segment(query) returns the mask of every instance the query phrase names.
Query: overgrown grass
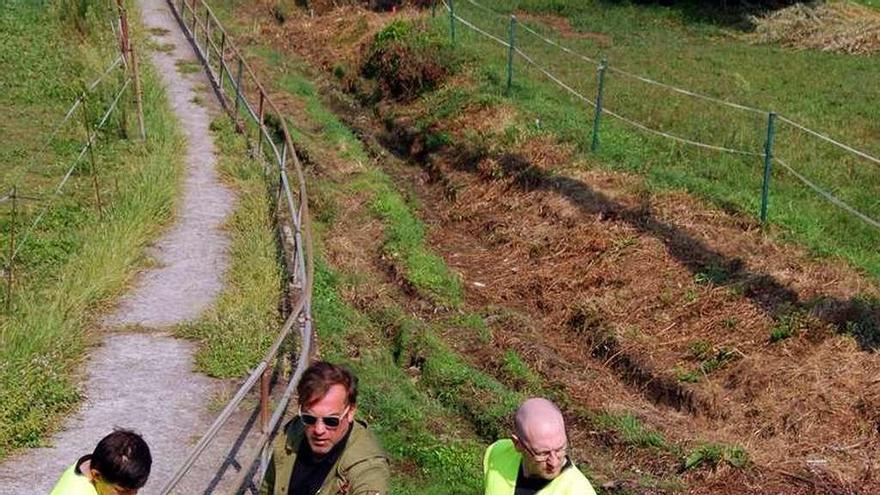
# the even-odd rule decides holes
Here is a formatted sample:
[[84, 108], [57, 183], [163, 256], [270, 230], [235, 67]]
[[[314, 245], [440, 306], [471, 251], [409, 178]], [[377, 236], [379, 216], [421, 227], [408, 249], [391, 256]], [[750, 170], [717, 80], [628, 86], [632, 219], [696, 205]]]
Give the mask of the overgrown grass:
[[[18, 283], [11, 312], [0, 316], [0, 458], [19, 447], [38, 445], [46, 433], [58, 425], [60, 417], [74, 406], [79, 398], [74, 375], [90, 341], [95, 315], [113, 299], [143, 261], [141, 251], [170, 216], [180, 168], [179, 158], [183, 144], [155, 73], [144, 63], [142, 76], [148, 138], [145, 143], [126, 142], [109, 132], [100, 136], [99, 170], [104, 204], [103, 217], [98, 214], [93, 203], [89, 169], [81, 169], [70, 179], [64, 196], [49, 204], [45, 220], [21, 248]], [[45, 154], [30, 154], [44, 142], [53, 124], [60, 120], [80, 85], [77, 81], [90, 78], [107, 65], [116, 46], [111, 35], [98, 32], [107, 26], [102, 16], [86, 17], [88, 34], [80, 34], [58, 19], [48, 2], [6, 2], [0, 14], [4, 35], [0, 39], [0, 55], [5, 69], [1, 75], [4, 103], [0, 111], [23, 130], [0, 143], [5, 156], [15, 156], [10, 168], [31, 167], [20, 183], [31, 195], [45, 194], [46, 184], [54, 184], [67, 168], [74, 144], [72, 135], [62, 133], [60, 141]], [[26, 209], [19, 219], [25, 225], [45, 203]], [[97, 113], [97, 100], [108, 96], [100, 92], [91, 111]]]
[[280, 328], [279, 304], [282, 296], [283, 274], [279, 266], [273, 224], [272, 205], [268, 193], [262, 165], [247, 156], [244, 138], [235, 132], [229, 119], [224, 116], [212, 122], [213, 135], [220, 152], [218, 165], [224, 181], [231, 185], [237, 194], [236, 207], [225, 227], [231, 238], [230, 265], [225, 277], [223, 291], [210, 311], [197, 322], [181, 326], [178, 335], [198, 340], [202, 344], [196, 356], [197, 367], [209, 375], [223, 378], [242, 376], [260, 360]]
[[[713, 96], [780, 112], [793, 119], [877, 155], [880, 143], [873, 140], [872, 116], [880, 112], [880, 103], [861, 87], [868, 72], [867, 58], [747, 44], [719, 25], [690, 17], [684, 9], [588, 1], [529, 0], [492, 2], [496, 9], [564, 16], [578, 35], [564, 36], [533, 19], [524, 19], [532, 28], [594, 59], [607, 54], [613, 66]], [[697, 149], [648, 134], [606, 116], [602, 122], [598, 160], [602, 167], [645, 175], [648, 184], [660, 189], [684, 189], [710, 200], [722, 208], [758, 216], [763, 164], [760, 156], [744, 157]], [[762, 154], [768, 117], [712, 104], [608, 72], [604, 99], [605, 107], [652, 127], [697, 141]], [[769, 221], [781, 226], [788, 237], [804, 244], [818, 254], [840, 256], [876, 276], [880, 276], [880, 253], [875, 249], [880, 232], [833, 205], [776, 165], [772, 176]], [[833, 147], [787, 125], [778, 124], [775, 155], [840, 198], [874, 218], [880, 217], [880, 208], [870, 186], [880, 183], [880, 168]], [[590, 147], [593, 110], [517, 58], [510, 100], [524, 113], [510, 132], [521, 135], [550, 132], [586, 153]], [[459, 25], [457, 48], [476, 64], [472, 69], [479, 94], [503, 95], [506, 83], [506, 52], [495, 44]], [[517, 45], [576, 90], [592, 100], [597, 96], [596, 66], [567, 55], [520, 30]], [[456, 12], [505, 40], [508, 18], [487, 13], [462, 1]], [[437, 19], [433, 27], [448, 37], [448, 19]], [[813, 77], [818, 69], [828, 77]]]

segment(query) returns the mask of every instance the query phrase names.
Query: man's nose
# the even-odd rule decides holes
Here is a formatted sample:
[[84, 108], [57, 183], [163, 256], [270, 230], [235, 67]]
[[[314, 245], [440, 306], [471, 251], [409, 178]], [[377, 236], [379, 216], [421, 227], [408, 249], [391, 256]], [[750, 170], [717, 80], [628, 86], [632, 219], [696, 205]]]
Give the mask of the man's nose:
[[319, 435], [323, 434], [326, 430], [326, 428], [324, 424], [322, 419], [319, 419], [315, 424], [314, 429], [315, 433]]

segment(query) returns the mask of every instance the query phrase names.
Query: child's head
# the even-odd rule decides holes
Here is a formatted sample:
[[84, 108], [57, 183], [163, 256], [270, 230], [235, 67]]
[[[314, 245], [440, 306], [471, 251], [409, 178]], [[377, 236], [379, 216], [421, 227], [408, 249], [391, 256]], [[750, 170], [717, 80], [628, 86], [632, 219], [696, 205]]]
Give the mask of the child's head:
[[90, 468], [100, 495], [110, 495], [133, 494], [145, 484], [149, 476], [152, 462], [149, 448], [141, 436], [129, 430], [119, 429], [103, 438], [96, 447], [90, 459]]

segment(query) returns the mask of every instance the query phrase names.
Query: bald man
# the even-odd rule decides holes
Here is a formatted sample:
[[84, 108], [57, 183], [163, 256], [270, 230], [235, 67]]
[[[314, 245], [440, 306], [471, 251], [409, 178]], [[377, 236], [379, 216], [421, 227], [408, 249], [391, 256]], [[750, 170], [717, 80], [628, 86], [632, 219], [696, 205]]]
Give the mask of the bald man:
[[497, 441], [488, 448], [484, 457], [485, 495], [595, 495], [595, 491], [587, 479], [573, 464], [567, 455], [568, 442], [562, 414], [552, 402], [542, 398], [533, 398], [525, 401], [518, 409], [515, 416], [515, 432], [510, 438]]

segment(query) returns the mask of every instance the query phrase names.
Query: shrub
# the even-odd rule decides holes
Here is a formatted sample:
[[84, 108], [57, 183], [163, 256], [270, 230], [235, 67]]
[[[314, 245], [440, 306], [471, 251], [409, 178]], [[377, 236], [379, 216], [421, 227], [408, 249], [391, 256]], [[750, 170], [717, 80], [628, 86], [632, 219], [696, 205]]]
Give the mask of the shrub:
[[436, 88], [452, 71], [451, 55], [445, 52], [441, 43], [427, 34], [427, 28], [409, 21], [395, 20], [375, 35], [373, 40], [366, 49], [361, 66], [361, 72], [364, 77], [376, 80], [379, 97], [389, 97], [401, 100], [411, 100], [426, 91]]

